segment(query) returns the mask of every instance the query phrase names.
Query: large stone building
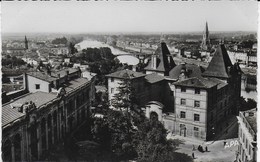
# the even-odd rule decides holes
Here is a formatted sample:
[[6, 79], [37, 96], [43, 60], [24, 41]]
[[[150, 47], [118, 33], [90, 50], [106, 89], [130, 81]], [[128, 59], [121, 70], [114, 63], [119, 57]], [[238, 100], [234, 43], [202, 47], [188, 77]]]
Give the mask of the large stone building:
[[237, 158], [237, 162], [256, 162], [257, 156], [257, 121], [256, 119], [257, 113], [256, 109], [251, 109], [251, 110], [240, 112], [239, 111], [238, 121], [239, 125], [238, 132], [238, 138], [239, 144]]
[[[162, 43], [160, 47], [157, 50], [157, 57], [152, 56], [151, 60], [145, 70], [146, 75], [142, 73], [137, 73], [132, 71], [126, 70], [128, 74], [135, 78], [136, 84], [133, 84], [134, 88], [139, 90], [141, 92], [137, 96], [142, 102], [141, 106], [145, 107], [145, 113], [148, 118], [157, 116], [157, 119], [164, 123], [165, 127], [172, 133], [187, 137], [200, 139], [205, 141], [213, 139], [218, 133], [222, 132], [224, 128], [221, 123], [229, 116], [232, 114], [238, 115], [238, 104], [241, 88], [241, 71], [237, 62], [233, 65], [230, 60], [224, 45], [222, 44], [217, 47], [213, 57], [207, 68], [205, 69], [197, 65], [183, 63], [176, 65], [168, 51], [165, 43]], [[120, 78], [118, 76], [124, 76], [121, 71], [109, 75], [108, 85], [109, 95], [109, 99], [110, 101], [113, 94], [109, 92], [117, 93], [118, 84], [112, 84], [110, 79]], [[160, 82], [153, 82], [150, 87], [145, 81], [153, 79], [155, 81], [157, 77], [160, 77]]]
[[81, 71], [77, 69], [62, 69], [64, 70], [48, 73], [38, 71], [29, 73], [25, 75], [25, 86], [29, 93], [15, 98], [9, 102], [2, 105], [2, 159], [5, 161], [34, 161], [41, 160], [44, 155], [60, 141], [64, 140], [65, 137], [85, 122], [90, 112], [90, 107], [94, 99], [95, 93], [94, 87], [95, 77], [85, 78], [81, 77]]

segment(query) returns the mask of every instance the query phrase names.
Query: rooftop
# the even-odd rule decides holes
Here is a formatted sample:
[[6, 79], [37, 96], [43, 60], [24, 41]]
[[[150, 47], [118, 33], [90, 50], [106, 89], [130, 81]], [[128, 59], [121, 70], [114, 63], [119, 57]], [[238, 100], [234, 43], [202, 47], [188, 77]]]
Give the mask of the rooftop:
[[136, 72], [131, 70], [126, 69], [122, 70], [106, 75], [107, 77], [118, 78], [123, 79], [130, 78], [128, 79], [133, 79], [141, 77], [145, 77], [143, 76], [147, 75], [139, 72]]
[[169, 73], [169, 78], [176, 80], [178, 80], [182, 70], [185, 70], [186, 71], [186, 75], [190, 78], [191, 77], [201, 77], [201, 67], [197, 65], [193, 64], [182, 64], [175, 66]]
[[213, 77], [228, 78], [229, 76], [228, 67], [231, 67], [232, 65], [231, 61], [229, 57], [225, 47], [224, 44], [221, 44], [221, 45], [217, 47], [216, 52], [215, 50], [214, 55], [206, 70], [202, 75], [208, 77]]
[[189, 78], [184, 80], [173, 83], [174, 85], [179, 86], [191, 87], [198, 88], [207, 88], [205, 89], [211, 88], [217, 85], [217, 83], [207, 79], [203, 78], [202, 78], [192, 77], [194, 78]]
[[54, 93], [38, 92], [34, 92], [36, 93], [29, 93], [16, 99], [13, 101], [7, 103], [2, 106], [2, 126], [4, 126], [21, 117], [25, 115], [24, 113], [18, 112], [18, 110], [14, 108], [11, 107], [11, 104], [23, 104], [26, 102], [32, 101], [35, 103], [36, 107], [39, 107], [56, 98], [56, 94]]
[[158, 82], [163, 81], [165, 78], [162, 76], [155, 73], [151, 73], [153, 74], [147, 74], [145, 77], [146, 81], [152, 84]]
[[31, 72], [27, 73], [27, 74], [34, 77], [45, 81], [50, 82], [54, 81], [58, 79], [58, 74], [59, 74], [61, 78], [67, 75], [67, 72], [65, 71], [69, 71], [69, 75], [70, 74], [74, 73], [78, 71], [78, 69], [72, 68], [65, 68], [67, 69], [63, 69], [58, 71], [53, 71], [51, 72], [51, 76], [48, 75], [47, 72], [43, 71], [44, 72], [38, 71]]

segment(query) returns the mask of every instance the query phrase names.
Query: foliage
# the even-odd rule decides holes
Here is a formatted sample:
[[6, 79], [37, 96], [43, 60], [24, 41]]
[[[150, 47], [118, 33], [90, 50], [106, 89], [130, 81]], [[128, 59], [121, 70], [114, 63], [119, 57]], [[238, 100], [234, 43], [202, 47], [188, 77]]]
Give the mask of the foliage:
[[112, 106], [118, 110], [133, 110], [136, 105], [137, 105], [137, 101], [135, 97], [134, 88], [132, 86], [132, 82], [129, 77], [130, 76], [125, 76], [125, 80], [124, 78], [121, 83], [119, 83], [118, 91], [120, 91], [114, 95], [114, 97], [112, 101]]
[[244, 97], [240, 97], [240, 111], [244, 111], [249, 110], [253, 108], [256, 108], [257, 107], [257, 103], [254, 99], [248, 98], [247, 101]]
[[2, 65], [5, 66], [13, 66], [11, 67], [24, 65], [27, 63], [22, 60], [23, 59], [18, 58], [15, 56], [12, 57], [8, 55], [7, 57], [2, 59]]
[[65, 44], [65, 46], [68, 42], [68, 40], [64, 37], [60, 38], [57, 38], [53, 40], [52, 39], [52, 44]]
[[69, 49], [71, 54], [74, 54], [78, 52], [76, 48], [75, 47], [75, 43], [74, 45], [71, 41], [69, 44]]

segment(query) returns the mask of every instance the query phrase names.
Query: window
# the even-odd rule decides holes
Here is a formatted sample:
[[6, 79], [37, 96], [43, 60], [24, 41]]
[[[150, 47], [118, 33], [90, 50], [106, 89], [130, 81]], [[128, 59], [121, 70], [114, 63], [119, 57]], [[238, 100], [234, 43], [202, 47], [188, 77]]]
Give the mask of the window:
[[194, 101], [194, 107], [200, 107], [200, 101]]
[[181, 92], [186, 92], [186, 88], [185, 87], [181, 87]]
[[180, 118], [186, 118], [186, 113], [182, 111], [180, 113]]
[[194, 114], [194, 121], [200, 121], [200, 115], [198, 114]]
[[195, 94], [200, 94], [200, 89], [196, 88], [195, 90]]
[[246, 148], [248, 148], [248, 140], [246, 138]]
[[40, 84], [35, 84], [35, 88], [38, 89], [40, 89]]
[[194, 127], [194, 131], [199, 131], [199, 128], [198, 127]]
[[111, 88], [111, 93], [114, 93], [114, 88]]
[[181, 99], [181, 105], [186, 105], [186, 99]]
[[111, 82], [114, 82], [114, 78], [111, 78]]

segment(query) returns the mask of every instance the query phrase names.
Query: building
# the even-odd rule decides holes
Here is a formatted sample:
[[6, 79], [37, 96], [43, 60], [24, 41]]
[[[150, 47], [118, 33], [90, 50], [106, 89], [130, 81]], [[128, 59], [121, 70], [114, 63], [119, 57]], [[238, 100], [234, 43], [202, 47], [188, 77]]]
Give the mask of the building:
[[238, 138], [239, 144], [237, 158], [236, 160], [239, 162], [256, 162], [257, 158], [257, 123], [256, 119], [257, 113], [256, 109], [251, 109], [251, 110], [239, 112], [238, 121], [239, 126], [238, 129]]
[[206, 25], [205, 30], [203, 34], [203, 37], [201, 45], [201, 49], [205, 51], [211, 50], [210, 49], [210, 42], [209, 35], [208, 24], [206, 21]]
[[25, 74], [25, 87], [29, 93], [23, 95], [13, 99], [9, 102], [2, 105], [2, 157], [4, 161], [34, 161], [45, 160], [43, 158], [59, 141], [63, 141], [67, 136], [75, 130], [82, 124], [86, 122], [86, 118], [90, 115], [90, 108], [95, 96], [95, 89], [94, 87], [95, 77], [89, 78], [85, 78], [81, 77], [81, 72], [77, 69], [63, 69], [63, 70], [50, 73], [40, 72], [41, 71]]
[[[149, 101], [156, 101], [160, 102], [164, 104], [166, 108], [170, 108], [170, 97], [170, 92], [169, 87], [166, 80], [165, 80], [163, 76], [157, 75], [156, 73], [148, 74], [144, 74], [142, 73], [129, 70], [125, 69], [127, 70], [123, 70], [115, 72], [106, 76], [108, 79], [108, 99], [110, 102], [111, 108], [113, 108], [112, 103], [114, 99], [115, 94], [118, 94], [120, 85], [124, 80], [129, 79], [131, 83], [131, 85], [134, 90], [135, 98], [139, 101], [137, 101], [139, 105], [144, 107]], [[166, 94], [167, 98], [163, 95]]]
[[[148, 118], [156, 118], [163, 123], [165, 127], [174, 134], [180, 135], [185, 137], [194, 138], [204, 141], [211, 140], [219, 134], [223, 132], [224, 128], [223, 124], [229, 116], [238, 114], [238, 104], [241, 88], [241, 71], [237, 63], [232, 64], [230, 60], [224, 45], [222, 44], [218, 46], [211, 61], [206, 69], [194, 64], [190, 64], [182, 63], [177, 65], [169, 59], [162, 59], [167, 57], [165, 50], [161, 50], [167, 48], [163, 42], [160, 50], [159, 57], [154, 57], [145, 69], [146, 74], [136, 72], [128, 70], [123, 70], [107, 75], [108, 81], [109, 101], [113, 101], [113, 95], [119, 92], [117, 90], [120, 86], [120, 82], [127, 77], [132, 79], [134, 89], [138, 90], [136, 96], [141, 102], [139, 106], [144, 107], [146, 116]], [[175, 66], [166, 66], [170, 64]], [[155, 63], [159, 60], [159, 64]]]

